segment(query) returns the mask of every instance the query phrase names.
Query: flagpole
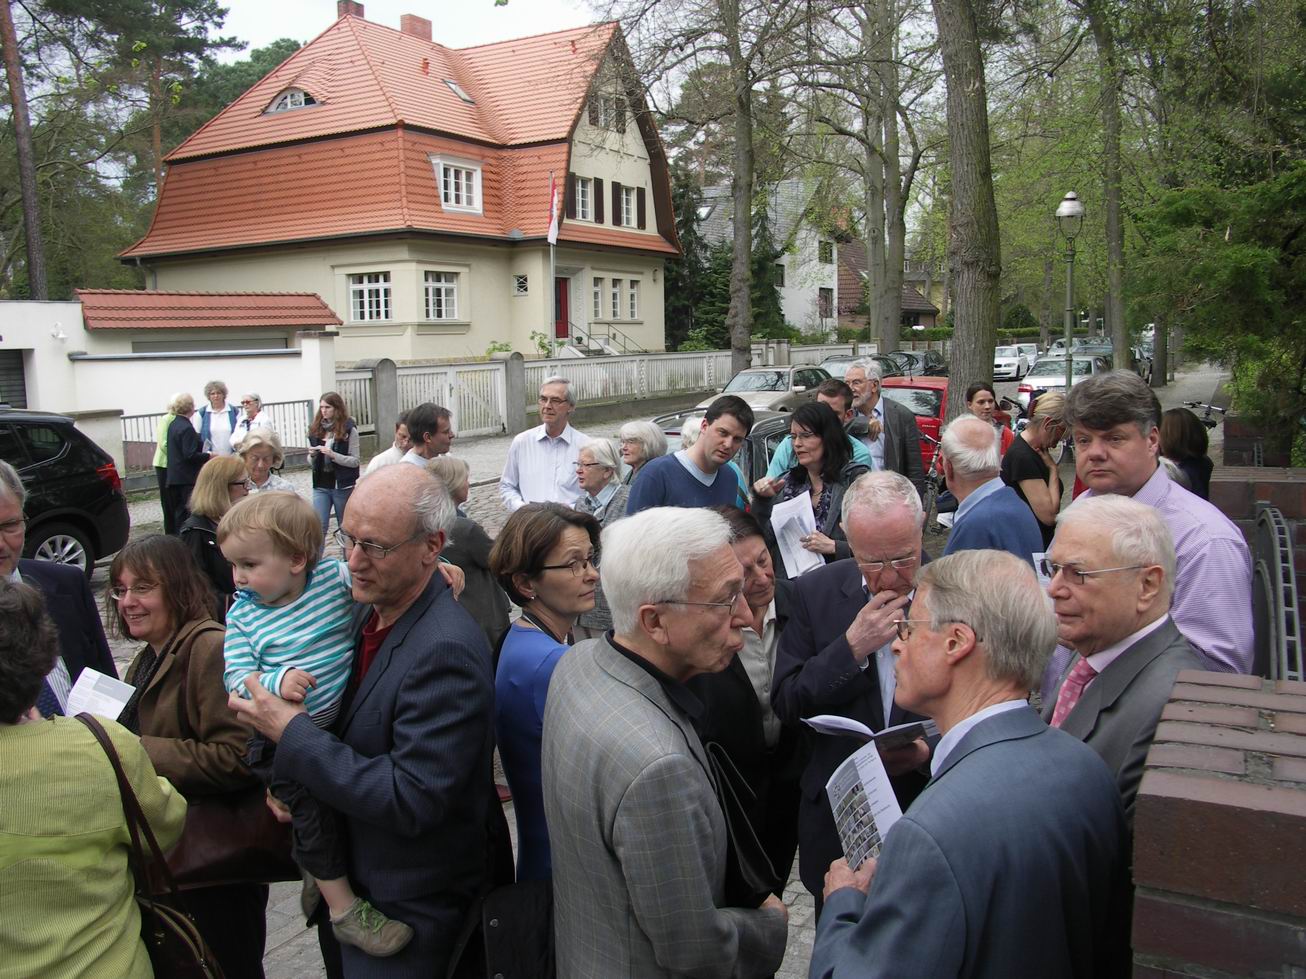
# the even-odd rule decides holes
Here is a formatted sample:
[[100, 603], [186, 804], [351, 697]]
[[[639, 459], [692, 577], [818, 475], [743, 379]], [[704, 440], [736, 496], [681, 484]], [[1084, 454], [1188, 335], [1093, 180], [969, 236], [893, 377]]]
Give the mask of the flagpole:
[[[553, 344], [552, 355], [556, 355], [557, 351], [558, 329], [557, 317], [558, 309], [558, 300], [556, 278], [556, 232], [551, 234], [549, 243], [550, 253], [550, 287], [553, 292], [554, 302], [554, 310], [550, 312], [553, 322], [551, 332]], [[561, 218], [557, 213], [556, 177], [555, 172], [550, 170], [550, 206], [551, 230]]]

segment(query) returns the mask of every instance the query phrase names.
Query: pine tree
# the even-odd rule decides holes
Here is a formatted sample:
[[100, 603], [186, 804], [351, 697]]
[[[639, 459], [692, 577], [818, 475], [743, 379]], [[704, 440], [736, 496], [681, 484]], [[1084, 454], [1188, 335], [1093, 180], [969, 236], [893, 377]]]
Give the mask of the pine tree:
[[698, 230], [697, 213], [701, 200], [699, 189], [686, 167], [677, 163], [671, 166], [672, 199], [677, 231], [683, 251], [682, 257], [666, 261], [664, 282], [665, 342], [668, 349], [678, 349], [697, 324], [697, 309], [703, 294], [707, 263], [705, 244]]

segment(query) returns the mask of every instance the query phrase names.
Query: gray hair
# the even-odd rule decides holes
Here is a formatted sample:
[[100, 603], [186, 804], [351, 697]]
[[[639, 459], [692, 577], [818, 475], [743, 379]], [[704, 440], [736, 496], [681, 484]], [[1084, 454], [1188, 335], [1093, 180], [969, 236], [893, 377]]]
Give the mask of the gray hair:
[[225, 399], [228, 394], [228, 387], [222, 380], [212, 380], [205, 385], [203, 391], [206, 398], [216, 392], [220, 392]]
[[260, 395], [255, 392], [248, 392], [243, 396], [247, 399], [255, 402], [262, 406], [263, 401]]
[[842, 502], [841, 515], [842, 526], [847, 529], [853, 509], [867, 509], [879, 516], [901, 506], [906, 509], [914, 516], [917, 527], [924, 526], [924, 513], [919, 495], [914, 485], [903, 475], [887, 470], [863, 474], [848, 487]]
[[574, 407], [576, 403], [574, 395], [571, 389], [571, 381], [563, 376], [557, 375], [552, 375], [545, 378], [541, 384], [540, 391], [541, 395], [545, 386], [554, 385], [560, 385], [564, 386], [564, 397], [567, 403]]
[[1191, 491], [1192, 487], [1191, 482], [1188, 476], [1179, 466], [1175, 461], [1162, 455], [1159, 459], [1160, 463], [1165, 469], [1167, 475], [1171, 482], [1175, 483]]
[[867, 379], [877, 382], [881, 382], [883, 378], [883, 374], [881, 366], [878, 361], [870, 358], [860, 358], [851, 362], [848, 369], [859, 368], [865, 372]]
[[451, 491], [460, 488], [465, 484], [469, 483], [469, 465], [462, 459], [451, 455], [445, 454], [426, 461], [425, 468]]
[[941, 440], [941, 448], [945, 457], [961, 477], [968, 478], [997, 475], [1001, 465], [999, 449], [993, 426], [979, 417], [967, 414], [959, 417], [945, 427]]
[[687, 450], [695, 444], [702, 432], [702, 422], [705, 416], [696, 414], [682, 418], [680, 441], [682, 449]]
[[21, 509], [25, 506], [26, 490], [16, 470], [10, 463], [0, 460], [0, 498], [12, 498]]
[[272, 429], [260, 426], [249, 430], [241, 442], [237, 451], [243, 460], [254, 448], [266, 445], [272, 449], [274, 456], [272, 464], [272, 468], [280, 468], [284, 463], [284, 451], [279, 435]]
[[178, 392], [171, 397], [168, 403], [168, 411], [175, 415], [184, 415], [194, 410], [195, 405], [193, 397], [191, 394], [184, 392]]
[[[602, 532], [601, 586], [611, 611], [616, 634], [633, 634], [639, 625], [639, 608], [659, 602], [686, 600], [691, 588], [690, 562], [704, 558], [731, 542], [730, 527], [724, 518], [708, 509], [671, 507], [659, 507], [642, 511], [608, 525]], [[654, 540], [673, 546], [649, 546]]]
[[632, 421], [622, 426], [618, 436], [623, 440], [635, 440], [642, 446], [644, 462], [666, 454], [668, 449], [668, 442], [666, 436], [658, 426], [649, 421]]
[[1110, 536], [1113, 566], [1161, 566], [1163, 574], [1162, 596], [1168, 605], [1173, 592], [1176, 570], [1176, 555], [1171, 531], [1156, 509], [1127, 497], [1113, 494], [1080, 498], [1057, 516], [1057, 529], [1089, 522], [1096, 533]]
[[985, 673], [994, 680], [1013, 682], [1025, 690], [1036, 688], [1056, 644], [1058, 624], [1029, 562], [1004, 551], [978, 549], [956, 552], [925, 565], [916, 577], [917, 594], [927, 588], [931, 630], [937, 630], [947, 623], [963, 623], [972, 627], [985, 653]]
[[580, 447], [577, 453], [589, 452], [594, 462], [611, 470], [608, 482], [616, 482], [620, 480], [621, 462], [617, 446], [612, 440], [604, 438], [592, 439]]
[[[417, 519], [416, 525], [419, 530], [426, 534], [442, 533], [446, 539], [446, 546], [450, 542], [452, 530], [457, 517], [457, 512], [450, 493], [443, 480], [432, 473], [426, 472], [427, 479], [419, 485], [416, 495], [411, 504], [411, 508]], [[406, 465], [404, 469], [414, 469], [419, 472], [425, 471]]]
[[1150, 386], [1136, 374], [1129, 370], [1118, 369], [1085, 378], [1073, 386], [1065, 401], [1064, 416], [1067, 425], [1102, 432], [1121, 424], [1132, 423], [1145, 435], [1161, 424], [1162, 412], [1158, 398]]

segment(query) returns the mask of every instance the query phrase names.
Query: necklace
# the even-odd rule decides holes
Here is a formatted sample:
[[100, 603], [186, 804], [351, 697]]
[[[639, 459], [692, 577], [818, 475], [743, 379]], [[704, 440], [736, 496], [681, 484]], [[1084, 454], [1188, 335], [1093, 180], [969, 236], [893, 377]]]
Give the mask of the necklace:
[[569, 631], [563, 637], [559, 637], [552, 629], [541, 621], [537, 616], [530, 612], [523, 610], [521, 617], [527, 621], [530, 625], [547, 635], [557, 643], [571, 646], [574, 642], [573, 632]]

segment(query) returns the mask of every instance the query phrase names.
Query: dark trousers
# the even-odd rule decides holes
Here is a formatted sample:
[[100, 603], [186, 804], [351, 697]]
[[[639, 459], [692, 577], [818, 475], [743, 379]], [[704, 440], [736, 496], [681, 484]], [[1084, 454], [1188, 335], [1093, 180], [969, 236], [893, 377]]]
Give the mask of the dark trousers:
[[267, 786], [273, 796], [290, 810], [292, 821], [292, 857], [304, 871], [319, 880], [332, 880], [347, 877], [348, 870], [344, 819], [339, 813], [319, 801], [299, 782], [272, 776], [275, 744], [256, 735], [250, 742], [247, 761], [251, 769]]
[[236, 884], [185, 891], [182, 896], [187, 910], [192, 914], [198, 929], [218, 960], [226, 979], [264, 979], [263, 962], [266, 937], [266, 918], [269, 887], [258, 884]]
[[155, 467], [156, 478], [159, 491], [159, 497], [163, 518], [164, 533], [168, 535], [176, 534], [180, 526], [176, 521], [171, 499], [167, 484], [167, 471], [165, 467]]
[[189, 504], [190, 495], [193, 490], [193, 483], [183, 485], [170, 485], [166, 487], [166, 503], [165, 510], [171, 508], [174, 525], [174, 530], [166, 532], [174, 533], [183, 525], [190, 515]]

